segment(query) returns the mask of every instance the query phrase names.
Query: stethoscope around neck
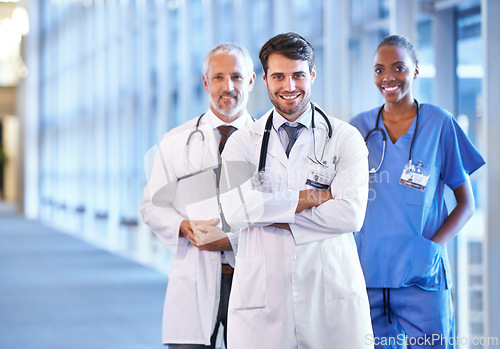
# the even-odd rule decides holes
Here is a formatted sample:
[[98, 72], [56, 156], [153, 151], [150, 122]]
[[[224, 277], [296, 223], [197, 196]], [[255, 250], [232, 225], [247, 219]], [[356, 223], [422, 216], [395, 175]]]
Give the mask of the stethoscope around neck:
[[[262, 141], [258, 168], [257, 172], [253, 175], [252, 179], [252, 183], [256, 186], [264, 184], [266, 160], [270, 136], [273, 123], [273, 110], [270, 114], [266, 122], [264, 133]], [[327, 142], [325, 142], [320, 161], [317, 157], [316, 154], [315, 133], [314, 135], [315, 123], [314, 116], [315, 110], [319, 112], [322, 116], [327, 124], [328, 130], [328, 142], [332, 137], [333, 132], [331, 124], [327, 116], [320, 108], [316, 106], [311, 102], [312, 115], [311, 118], [311, 127], [313, 135], [314, 145], [313, 143], [314, 151], [314, 159], [309, 156], [308, 158], [313, 162], [325, 167], [329, 167], [327, 161], [323, 161], [323, 158], [326, 147]]]
[[[384, 130], [377, 125], [379, 125], [379, 121], [381, 117], [382, 111], [385, 105], [384, 103], [380, 108], [378, 112], [376, 120], [375, 127], [369, 131], [365, 137], [365, 144], [371, 135], [378, 131], [382, 134], [382, 139], [383, 143], [382, 148], [382, 154], [380, 162], [377, 168], [373, 167], [374, 168], [369, 169], [369, 173], [373, 174], [379, 171], [381, 167], [384, 160], [385, 155], [386, 143], [386, 134]], [[414, 99], [416, 106], [417, 111], [416, 116], [416, 122], [415, 129], [410, 146], [409, 155], [409, 162], [411, 165], [412, 157], [412, 150], [413, 146], [416, 136], [418, 128], [419, 116], [419, 105], [418, 100]]]
[[204, 132], [199, 128], [202, 119], [205, 114], [206, 113], [202, 113], [198, 118], [195, 128], [189, 135], [186, 141], [186, 168], [190, 171], [197, 173], [196, 172], [191, 166], [192, 165], [190, 161], [190, 151], [191, 141], [194, 136], [198, 134], [201, 138], [202, 147], [201, 148], [202, 153], [201, 156], [201, 165], [199, 170], [200, 172], [203, 168], [204, 152], [205, 148], [204, 145], [205, 141], [205, 137]]
[[[198, 117], [195, 128], [189, 135], [186, 141], [186, 168], [191, 171], [196, 173], [203, 170], [204, 166], [203, 162], [204, 158], [205, 146], [204, 147], [205, 140], [205, 136], [204, 132], [200, 128], [200, 126], [203, 116], [204, 118], [205, 112]], [[201, 137], [201, 141], [202, 145], [201, 150], [202, 151], [201, 156], [201, 164], [200, 168], [197, 172], [192, 168], [190, 158], [190, 149], [192, 138], [197, 134]], [[251, 116], [252, 122], [256, 120]]]

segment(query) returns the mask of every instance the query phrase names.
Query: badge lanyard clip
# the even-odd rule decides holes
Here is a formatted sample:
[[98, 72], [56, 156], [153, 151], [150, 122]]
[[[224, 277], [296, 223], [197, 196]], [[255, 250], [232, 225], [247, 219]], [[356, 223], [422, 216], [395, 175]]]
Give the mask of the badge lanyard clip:
[[430, 176], [428, 168], [423, 165], [422, 160], [420, 160], [416, 166], [412, 164], [411, 158], [408, 163], [404, 167], [399, 183], [410, 188], [416, 189], [424, 192], [428, 180]]

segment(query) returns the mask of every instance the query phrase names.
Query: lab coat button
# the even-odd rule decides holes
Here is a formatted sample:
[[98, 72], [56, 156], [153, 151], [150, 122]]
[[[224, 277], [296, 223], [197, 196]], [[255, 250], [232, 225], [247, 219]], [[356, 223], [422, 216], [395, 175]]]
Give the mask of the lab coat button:
[[296, 255], [292, 255], [291, 258], [291, 260], [296, 260]]
[[297, 297], [298, 296], [298, 292], [293, 292], [293, 297]]

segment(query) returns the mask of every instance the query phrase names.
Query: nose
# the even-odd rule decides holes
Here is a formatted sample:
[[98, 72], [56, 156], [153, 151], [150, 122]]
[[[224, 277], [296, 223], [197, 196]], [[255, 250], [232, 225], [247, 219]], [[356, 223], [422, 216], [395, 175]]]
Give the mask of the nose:
[[390, 81], [394, 79], [394, 77], [391, 71], [389, 70], [390, 71], [386, 71], [383, 76], [383, 80], [384, 82], [386, 81]]
[[285, 90], [290, 91], [294, 91], [296, 86], [295, 82], [292, 77], [289, 77], [285, 78], [285, 87], [284, 85]]
[[234, 83], [231, 78], [227, 78], [225, 82], [225, 85], [224, 86], [225, 90], [229, 92], [234, 90]]

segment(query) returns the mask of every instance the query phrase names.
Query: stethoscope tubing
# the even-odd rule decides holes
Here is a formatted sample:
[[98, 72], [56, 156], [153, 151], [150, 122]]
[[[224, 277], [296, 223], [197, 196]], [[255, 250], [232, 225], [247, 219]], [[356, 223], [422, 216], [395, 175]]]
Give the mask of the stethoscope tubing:
[[[266, 122], [264, 133], [261, 145], [261, 150], [260, 152], [258, 169], [256, 175], [256, 179], [255, 184], [262, 184], [263, 176], [265, 172], [265, 169], [269, 140], [272, 127], [273, 116], [273, 112], [272, 110]], [[316, 106], [311, 102], [312, 111], [311, 122], [311, 127], [314, 133], [315, 124], [314, 119], [314, 111], [316, 110], [322, 115], [326, 122], [328, 129], [328, 141], [332, 138], [333, 131], [332, 126], [328, 118], [324, 112], [320, 108]]]
[[[386, 138], [386, 134], [384, 130], [378, 126], [385, 103], [380, 108], [378, 112], [376, 120], [375, 127], [370, 130], [365, 137], [365, 143], [367, 142], [371, 134], [376, 131], [380, 131], [382, 133], [383, 143], [383, 149], [382, 160], [379, 166], [375, 172], [381, 167], [384, 158], [385, 152]], [[416, 122], [415, 129], [410, 146], [409, 155], [409, 162], [413, 161], [412, 160], [412, 152], [418, 129], [419, 120], [420, 112], [420, 106], [417, 100], [413, 99], [416, 105]]]

